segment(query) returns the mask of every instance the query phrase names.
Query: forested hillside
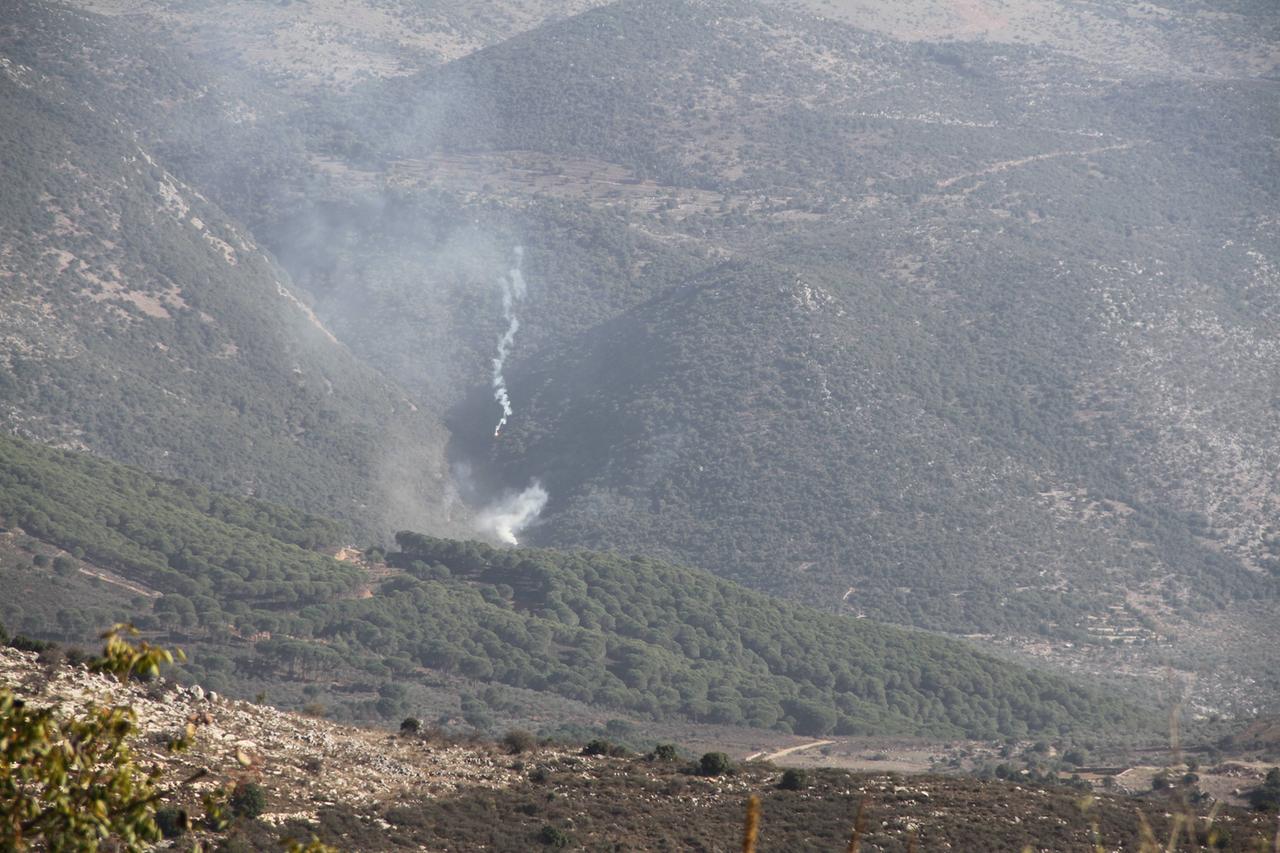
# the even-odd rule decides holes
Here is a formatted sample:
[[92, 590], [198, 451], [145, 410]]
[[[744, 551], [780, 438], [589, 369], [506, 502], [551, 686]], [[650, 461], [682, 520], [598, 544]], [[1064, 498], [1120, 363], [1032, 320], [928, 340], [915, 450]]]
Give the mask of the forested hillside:
[[[469, 515], [537, 477], [551, 498], [520, 541], [545, 547], [614, 549], [683, 564], [834, 612], [961, 634], [1091, 672], [1142, 676], [1162, 689], [1173, 666], [1205, 715], [1275, 701], [1275, 668], [1258, 652], [1275, 633], [1280, 552], [1280, 347], [1274, 25], [1257, 2], [1178, 2], [1140, 12], [1119, 0], [949, 6], [914, 0], [884, 10], [853, 0], [824, 5], [736, 0], [547, 1], [479, 20], [468, 12], [355, 2], [341, 21], [327, 2], [239, 11], [225, 22], [201, 8], [85, 0], [87, 10], [23, 1], [0, 26], [10, 223], [2, 233], [7, 357], [0, 379], [11, 431], [350, 521], [363, 543], [402, 529], [469, 535]], [[504, 373], [514, 414], [495, 441], [494, 345], [508, 327], [503, 282], [519, 246], [526, 291]], [[426, 634], [360, 626], [363, 637], [417, 666]], [[245, 626], [309, 636], [350, 607], [380, 606], [379, 595], [297, 625], [258, 613]], [[445, 594], [429, 580], [402, 578], [398, 603]], [[919, 709], [883, 718], [888, 727], [934, 725]]]
[[[1265, 80], [1133, 76], [1119, 81], [1080, 59], [1026, 48], [899, 43], [746, 4], [622, 3], [549, 26], [381, 90], [419, 110], [373, 112], [363, 138], [392, 165], [434, 192], [470, 156], [535, 149], [542, 205], [573, 209], [582, 229], [609, 218], [628, 231], [635, 290], [592, 330], [574, 324], [615, 292], [599, 281], [589, 308], [566, 311], [567, 294], [584, 292], [555, 266], [573, 250], [535, 242], [530, 275], [542, 287], [524, 322], [528, 345], [511, 370], [518, 415], [501, 443], [486, 446], [482, 394], [454, 411], [454, 449], [511, 485], [542, 477], [553, 497], [536, 541], [642, 550], [691, 561], [757, 585], [897, 621], [1000, 635], [1028, 630], [1084, 639], [1118, 607], [1140, 618], [1193, 624], [1200, 613], [1241, 601], [1275, 601], [1276, 426], [1274, 241], [1263, 224], [1279, 187]], [[628, 174], [609, 195], [591, 190], [606, 162]], [[496, 169], [481, 196], [503, 198], [516, 178]], [[525, 205], [523, 227], [538, 234], [539, 207]], [[678, 279], [647, 277], [644, 270], [665, 261]], [[433, 159], [436, 165], [405, 173], [402, 157]]]
[[[699, 571], [604, 554], [509, 550], [401, 533], [389, 563], [403, 572], [385, 575], [362, 597], [358, 588], [370, 584], [362, 569], [305, 550], [340, 536], [334, 524], [257, 502], [229, 498], [189, 484], [157, 481], [136, 469], [0, 437], [0, 519], [28, 536], [57, 546], [88, 565], [109, 570], [148, 593], [151, 612], [134, 615], [140, 625], [176, 640], [197, 641], [212, 666], [224, 679], [266, 671], [281, 679], [308, 678], [339, 665], [356, 666], [401, 684], [426, 677], [424, 668], [529, 689], [645, 717], [775, 727], [807, 734], [877, 732], [985, 736], [1114, 729], [1142, 724], [1142, 715], [1117, 700], [988, 658], [954, 642], [833, 616], [775, 601]], [[59, 614], [40, 614], [34, 602], [10, 602], [1, 614], [11, 626], [76, 633]], [[191, 664], [200, 672], [207, 664], [197, 653]]]
[[[1271, 239], [1261, 223], [1278, 187], [1264, 80], [1172, 79], [1140, 73], [1118, 80], [1078, 58], [1026, 47], [899, 42], [753, 4], [635, 1], [556, 21], [441, 67], [360, 86], [351, 95], [305, 111], [316, 174], [307, 201], [260, 224], [265, 238], [317, 299], [317, 310], [357, 352], [450, 411], [451, 455], [484, 491], [540, 478], [552, 488], [546, 523], [530, 533], [542, 544], [625, 548], [696, 563], [750, 584], [877, 617], [958, 631], [1087, 637], [1119, 607], [1138, 620], [1181, 623], [1231, 602], [1274, 599], [1277, 540], [1269, 433], [1276, 427]], [[497, 278], [514, 244], [524, 244], [531, 290], [510, 372], [517, 414], [503, 441], [492, 445], [487, 356], [500, 327]]]

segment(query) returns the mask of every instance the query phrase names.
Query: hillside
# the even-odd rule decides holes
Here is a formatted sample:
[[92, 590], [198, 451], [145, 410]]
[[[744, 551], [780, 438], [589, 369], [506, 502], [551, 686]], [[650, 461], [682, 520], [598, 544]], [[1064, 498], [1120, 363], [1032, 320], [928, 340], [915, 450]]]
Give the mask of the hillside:
[[[525, 310], [510, 379], [518, 414], [500, 443], [488, 445], [484, 351], [467, 353], [472, 385], [453, 392], [453, 452], [483, 485], [520, 487], [533, 474], [548, 484], [552, 499], [531, 542], [652, 552], [815, 603], [936, 629], [1107, 646], [1134, 621], [1152, 645], [1195, 632], [1210, 615], [1275, 600], [1275, 376], [1274, 234], [1266, 226], [1277, 188], [1269, 81], [1117, 70], [1040, 47], [897, 42], [752, 4], [631, 2], [545, 26], [436, 70], [369, 89], [358, 102], [367, 192], [383, 184], [400, 199], [454, 194], [485, 225], [507, 204], [506, 230], [531, 235], [526, 275], [539, 288]], [[394, 305], [425, 307], [408, 270], [386, 275], [326, 303], [349, 323], [395, 331]], [[361, 254], [362, 229], [345, 225], [342, 270]], [[585, 234], [629, 234], [567, 245], [555, 235], [567, 220]], [[364, 287], [378, 294], [364, 321], [345, 310]], [[381, 335], [367, 357], [409, 348]], [[483, 341], [483, 334], [462, 318], [454, 334]], [[412, 110], [377, 107], [379, 94]], [[1192, 669], [1214, 669], [1198, 650]]]
[[169, 475], [185, 476], [236, 494], [257, 495], [342, 517], [366, 535], [410, 523], [451, 526], [441, 455], [445, 435], [437, 419], [416, 407], [406, 393], [352, 356], [294, 291], [290, 278], [233, 219], [158, 163], [112, 104], [79, 86], [84, 75], [64, 80], [6, 58], [0, 83], [6, 201], [1, 231], [5, 354], [0, 372], [6, 430], [67, 447], [85, 449]]
[[977, 654], [961, 644], [783, 604], [698, 571], [601, 554], [508, 550], [402, 533], [390, 564], [405, 571], [370, 579], [357, 567], [303, 549], [333, 540], [333, 525], [292, 512], [223, 497], [184, 483], [158, 483], [137, 470], [5, 438], [0, 441], [0, 517], [26, 537], [61, 548], [67, 576], [83, 561], [141, 589], [151, 612], [41, 612], [39, 597], [9, 604], [2, 615], [18, 628], [82, 641], [87, 618], [124, 616], [170, 640], [199, 643], [191, 667], [217, 675], [220, 687], [245, 691], [250, 677], [265, 675], [280, 681], [322, 682], [341, 666], [359, 668], [390, 701], [383, 717], [399, 713], [409, 683], [431, 681], [430, 670], [546, 693], [643, 718], [739, 724], [810, 734], [892, 733], [987, 737], [1091, 730], [1136, 733], [1146, 722], [1139, 712], [1114, 699]]
[[[365, 542], [398, 528], [467, 536], [469, 513], [539, 477], [551, 499], [521, 540], [538, 546], [612, 548], [697, 567], [825, 610], [972, 637], [1028, 663], [1142, 681], [1165, 702], [1189, 697], [1199, 714], [1248, 713], [1276, 702], [1276, 670], [1262, 651], [1276, 634], [1280, 488], [1275, 209], [1280, 183], [1274, 115], [1274, 25], [1259, 2], [1077, 3], [882, 4], [655, 0], [537, 4], [493, 14], [363, 3], [343, 22], [326, 2], [217, 15], [191, 5], [93, 2], [108, 18], [47, 3], [18, 3], [0, 42], [9, 63], [13, 164], [29, 164], [14, 211], [43, 226], [14, 226], [16, 292], [72, 300], [40, 323], [27, 303], [14, 344], [38, 354], [14, 370], [11, 422], [36, 437], [353, 521]], [[505, 375], [514, 414], [497, 442], [492, 357], [508, 323], [501, 301], [517, 246], [527, 289]], [[116, 217], [146, 240], [135, 262], [66, 242], [58, 226], [100, 237]], [[64, 138], [66, 161], [92, 178], [55, 182], [63, 160], [40, 146]], [[76, 201], [50, 226], [39, 192]], [[297, 296], [337, 345], [278, 289]]]
[[[1174, 799], [1137, 799], [1101, 792], [1082, 811], [1079, 789], [1051, 783], [984, 782], [956, 777], [811, 771], [798, 790], [779, 789], [780, 770], [764, 762], [743, 763], [726, 775], [706, 776], [693, 772], [687, 754], [673, 761], [580, 754], [580, 749], [557, 744], [523, 745], [521, 754], [510, 755], [500, 744], [446, 741], [431, 735], [355, 729], [175, 685], [169, 681], [124, 685], [75, 665], [46, 666], [33, 654], [0, 647], [0, 682], [34, 708], [52, 706], [65, 715], [83, 713], [89, 703], [127, 705], [138, 717], [132, 744], [142, 761], [160, 768], [161, 808], [186, 810], [200, 839], [252, 849], [272, 849], [283, 839], [317, 837], [344, 850], [467, 849], [529, 850], [557, 841], [574, 849], [613, 849], [622, 842], [632, 849], [732, 849], [739, 842], [748, 795], [760, 795], [763, 813], [757, 850], [845, 849], [860, 813], [860, 850], [901, 850], [909, 846], [993, 850], [1081, 850], [1096, 842], [1115, 849], [1136, 849], [1142, 828], [1134, 808], [1162, 840], [1174, 829], [1168, 810], [1182, 811]], [[236, 818], [220, 831], [206, 827], [201, 799], [231, 785], [259, 784], [266, 795], [261, 816]], [[1255, 850], [1274, 831], [1268, 818], [1229, 807], [1213, 811], [1222, 850]], [[162, 745], [194, 720], [190, 748], [174, 755]], [[1203, 813], [1194, 814], [1198, 829], [1207, 827]]]
[[[353, 348], [429, 398], [452, 406], [453, 454], [483, 480], [520, 484], [531, 471], [558, 486], [539, 542], [648, 549], [832, 604], [878, 577], [926, 594], [915, 615], [880, 590], [852, 605], [881, 617], [970, 632], [1043, 623], [1015, 601], [1008, 619], [991, 611], [990, 584], [1046, 598], [1083, 591], [1077, 614], [1044, 605], [1070, 631], [1140, 586], [1151, 617], [1271, 592], [1272, 495], [1265, 437], [1273, 427], [1266, 232], [1259, 218], [1276, 191], [1261, 83], [1143, 78], [1119, 82], [1078, 59], [1023, 48], [900, 43], [745, 4], [630, 3], [613, 5], [548, 25], [421, 75], [374, 85], [324, 115], [324, 134], [359, 132], [363, 151], [353, 169], [316, 161], [329, 181], [317, 202], [262, 228]], [[523, 243], [535, 296], [524, 309], [512, 391], [527, 414], [496, 450], [484, 445], [486, 348], [498, 329], [497, 292], [475, 284], [498, 275], [512, 244]], [[783, 490], [809, 488], [782, 520], [770, 504], [716, 490], [667, 499], [652, 460], [680, 449], [686, 459], [755, 460], [729, 476]], [[597, 363], [644, 365], [645, 399], [624, 383], [592, 406], [629, 414], [630, 426], [604, 429], [575, 409]], [[786, 300], [764, 303], [746, 269], [793, 276], [826, 299], [801, 331]], [[724, 323], [711, 337], [692, 325], [715, 317], [648, 316], [715, 275], [725, 288]], [[722, 412], [746, 424], [776, 408], [796, 417], [780, 450], [767, 430], [724, 441]], [[847, 390], [829, 416], [795, 405], [795, 390], [821, 374]], [[776, 381], [742, 372], [738, 345], [794, 353]], [[664, 421], [682, 385], [700, 396], [677, 427]], [[758, 539], [739, 556], [711, 541], [747, 529]], [[661, 349], [690, 350], [678, 376], [652, 357]], [[655, 326], [646, 348], [623, 349], [626, 328]], [[645, 503], [669, 503], [662, 519], [644, 524]], [[1248, 129], [1229, 141], [1214, 130], [1231, 120]], [[1124, 578], [1084, 601], [1118, 565]], [[840, 480], [811, 489], [804, 471]], [[570, 462], [554, 447], [595, 449]], [[1217, 380], [1225, 363], [1240, 374], [1230, 385]], [[424, 372], [415, 357], [426, 348], [436, 366]], [[749, 339], [729, 322], [751, 315]], [[1232, 481], [1259, 497], [1238, 502]], [[582, 341], [617, 339], [606, 353]], [[778, 565], [815, 565], [803, 576]], [[798, 348], [796, 334], [825, 336]]]

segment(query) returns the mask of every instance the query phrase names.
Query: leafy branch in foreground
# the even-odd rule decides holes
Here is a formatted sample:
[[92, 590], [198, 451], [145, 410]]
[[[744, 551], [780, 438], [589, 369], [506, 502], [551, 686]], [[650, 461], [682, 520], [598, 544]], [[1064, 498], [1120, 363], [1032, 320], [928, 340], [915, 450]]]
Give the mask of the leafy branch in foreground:
[[[82, 716], [65, 718], [50, 708], [32, 709], [10, 689], [0, 689], [0, 850], [24, 850], [36, 845], [52, 850], [97, 850], [104, 841], [114, 838], [124, 849], [139, 850], [162, 837], [155, 821], [158, 769], [143, 770], [136, 761], [128, 742], [138, 727], [132, 708], [90, 706]], [[102, 656], [91, 664], [95, 671], [110, 673], [123, 680], [132, 675], [144, 677], [157, 675], [160, 663], [173, 663], [173, 653], [144, 643], [135, 647], [124, 636], [135, 632], [130, 626], [118, 625], [103, 635], [106, 641]], [[187, 741], [179, 740], [171, 748], [181, 749]]]
[[22, 850], [40, 840], [51, 850], [96, 850], [102, 841], [115, 836], [129, 849], [141, 849], [143, 843], [156, 841], [161, 837], [155, 823], [156, 773], [140, 769], [127, 742], [137, 723], [130, 708], [90, 708], [82, 718], [60, 719], [52, 709], [30, 709], [8, 689], [0, 691], [0, 848]]
[[167, 649], [153, 646], [144, 640], [135, 645], [125, 638], [139, 635], [135, 627], [126, 623], [119, 623], [103, 633], [101, 637], [105, 642], [103, 655], [91, 661], [89, 667], [91, 671], [113, 675], [121, 682], [134, 678], [145, 680], [158, 677], [161, 665], [172, 665], [175, 660], [184, 661], [186, 656], [180, 649], [173, 653]]

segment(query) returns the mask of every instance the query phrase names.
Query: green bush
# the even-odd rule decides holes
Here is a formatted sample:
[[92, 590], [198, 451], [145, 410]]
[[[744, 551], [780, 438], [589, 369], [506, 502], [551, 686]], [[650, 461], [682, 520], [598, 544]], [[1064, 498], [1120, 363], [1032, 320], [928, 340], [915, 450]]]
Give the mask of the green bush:
[[230, 797], [229, 802], [232, 813], [237, 816], [249, 819], [258, 818], [266, 809], [266, 792], [260, 784], [253, 782], [241, 782], [235, 786]]
[[601, 756], [624, 757], [630, 754], [626, 748], [601, 738], [596, 738], [588, 742], [582, 749], [581, 754], [589, 756]]
[[794, 768], [790, 768], [785, 770], [780, 779], [777, 787], [783, 790], [801, 790], [807, 787], [808, 783], [807, 774], [802, 770]]
[[665, 762], [675, 762], [678, 758], [677, 747], [673, 744], [657, 744], [651, 754], [651, 758], [656, 761]]
[[561, 849], [568, 847], [571, 842], [570, 836], [562, 830], [550, 825], [544, 825], [538, 834], [537, 838], [542, 844], [556, 848]]
[[512, 729], [506, 733], [502, 739], [502, 744], [509, 754], [516, 755], [531, 751], [536, 745], [536, 739], [530, 732], [520, 729]]
[[155, 814], [155, 822], [164, 838], [173, 839], [183, 834], [188, 828], [188, 816], [184, 809], [170, 805], [159, 808]]
[[700, 774], [706, 776], [719, 776], [728, 773], [732, 770], [732, 763], [728, 755], [722, 752], [707, 752], [700, 758], [698, 769]]
[[1249, 793], [1249, 800], [1255, 809], [1271, 812], [1280, 811], [1280, 768], [1274, 767], [1268, 771], [1263, 784]]

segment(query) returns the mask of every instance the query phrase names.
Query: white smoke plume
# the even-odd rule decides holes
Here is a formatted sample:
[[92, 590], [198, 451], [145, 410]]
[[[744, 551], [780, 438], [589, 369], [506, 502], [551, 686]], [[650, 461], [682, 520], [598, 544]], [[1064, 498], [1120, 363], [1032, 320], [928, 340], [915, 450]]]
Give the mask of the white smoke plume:
[[504, 364], [519, 327], [519, 322], [515, 312], [515, 304], [523, 299], [526, 291], [526, 284], [521, 271], [523, 255], [523, 247], [517, 245], [514, 249], [514, 262], [506, 277], [501, 280], [503, 316], [508, 325], [505, 332], [498, 341], [497, 354], [492, 362], [493, 368], [492, 381], [495, 399], [502, 409], [502, 415], [494, 430], [494, 438], [498, 437], [512, 413], [512, 409], [503, 372]]
[[521, 493], [509, 492], [502, 498], [479, 513], [476, 524], [480, 530], [493, 536], [510, 545], [519, 545], [517, 535], [536, 520], [547, 502], [549, 495], [539, 481], [535, 479]]

